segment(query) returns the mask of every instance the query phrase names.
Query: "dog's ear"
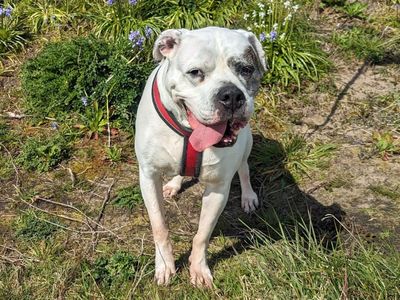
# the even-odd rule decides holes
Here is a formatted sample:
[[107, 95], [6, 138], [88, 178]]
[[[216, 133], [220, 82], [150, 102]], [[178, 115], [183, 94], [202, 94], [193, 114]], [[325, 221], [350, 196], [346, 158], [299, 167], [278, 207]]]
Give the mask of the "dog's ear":
[[189, 30], [182, 29], [176, 30], [178, 29], [169, 29], [162, 32], [156, 41], [153, 50], [153, 56], [156, 61], [160, 61], [164, 58], [169, 58], [173, 57], [176, 51], [180, 44], [183, 34]]
[[248, 38], [249, 42], [255, 51], [258, 57], [260, 65], [262, 69], [262, 72], [266, 72], [267, 70], [267, 64], [264, 51], [262, 46], [260, 42], [255, 35], [251, 32], [240, 29], [236, 30]]

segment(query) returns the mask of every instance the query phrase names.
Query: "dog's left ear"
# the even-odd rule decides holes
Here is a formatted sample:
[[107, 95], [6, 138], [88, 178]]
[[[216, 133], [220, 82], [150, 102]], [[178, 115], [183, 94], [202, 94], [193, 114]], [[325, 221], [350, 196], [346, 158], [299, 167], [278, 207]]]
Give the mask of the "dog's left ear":
[[183, 29], [169, 29], [164, 31], [163, 31], [157, 39], [154, 46], [153, 51], [153, 56], [156, 61], [160, 61], [164, 58], [170, 58], [174, 56], [178, 47], [179, 47], [183, 34], [189, 30]]
[[267, 70], [267, 64], [264, 51], [262, 46], [260, 42], [255, 35], [251, 32], [240, 29], [239, 29], [235, 31], [237, 31], [244, 35], [248, 38], [249, 42], [255, 51], [258, 57], [259, 61], [261, 67], [263, 72], [266, 72]]

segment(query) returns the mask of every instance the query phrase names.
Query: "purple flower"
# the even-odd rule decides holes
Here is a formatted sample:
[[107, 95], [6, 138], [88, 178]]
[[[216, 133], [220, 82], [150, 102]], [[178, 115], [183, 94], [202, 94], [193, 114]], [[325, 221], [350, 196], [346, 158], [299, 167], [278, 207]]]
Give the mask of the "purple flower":
[[9, 6], [6, 8], [0, 7], [0, 16], [4, 14], [4, 16], [8, 17], [12, 17], [11, 16], [13, 9], [11, 6]]
[[132, 5], [136, 5], [137, 4], [137, 0], [129, 0], [129, 4]]
[[134, 42], [139, 36], [140, 38], [140, 33], [137, 29], [136, 31], [131, 31], [128, 38], [131, 42]]
[[143, 46], [145, 39], [145, 38], [141, 36], [142, 37], [139, 37], [136, 41], [134, 46], [137, 46], [141, 49]]
[[148, 38], [152, 35], [153, 31], [150, 27], [146, 25], [144, 32], [145, 32], [145, 37]]
[[141, 36], [140, 32], [137, 30], [135, 31], [131, 31], [128, 38], [133, 44], [133, 48], [134, 47], [138, 46], [140, 49], [142, 48], [145, 41], [145, 37]]
[[88, 105], [87, 101], [87, 97], [85, 96], [84, 95], [81, 99], [82, 104], [86, 107]]
[[57, 122], [52, 122], [50, 125], [51, 129], [56, 130], [60, 127], [59, 126]]
[[270, 41], [272, 42], [276, 40], [278, 35], [276, 31], [274, 30], [273, 29], [270, 33]]
[[264, 32], [262, 32], [259, 36], [260, 41], [263, 42], [266, 40], [266, 36]]
[[110, 6], [114, 4], [114, 0], [107, 0], [106, 3], [106, 4]]

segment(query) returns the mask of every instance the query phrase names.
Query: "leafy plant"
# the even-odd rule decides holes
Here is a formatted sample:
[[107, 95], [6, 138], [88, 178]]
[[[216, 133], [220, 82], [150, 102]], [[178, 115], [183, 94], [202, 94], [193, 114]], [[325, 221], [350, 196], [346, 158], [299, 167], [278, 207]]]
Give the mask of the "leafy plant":
[[59, 228], [54, 224], [60, 224], [55, 218], [50, 219], [42, 213], [35, 212], [34, 210], [28, 209], [22, 213], [14, 223], [15, 235], [20, 238], [36, 241], [45, 239], [49, 239]]
[[127, 39], [118, 43], [110, 43], [91, 37], [48, 44], [38, 56], [24, 64], [22, 72], [22, 86], [27, 110], [37, 118], [42, 119], [49, 116], [58, 118], [62, 118], [73, 112], [85, 113], [86, 107], [82, 101], [82, 96], [91, 99], [97, 99], [99, 107], [104, 107], [108, 98], [111, 115], [125, 126], [130, 126], [136, 110], [136, 106], [148, 76], [154, 66], [152, 62], [144, 62], [139, 51], [132, 49], [132, 43]]
[[98, 135], [104, 131], [104, 128], [107, 124], [107, 120], [104, 115], [105, 113], [103, 109], [99, 107], [98, 102], [94, 100], [92, 106], [90, 106], [86, 107], [85, 113], [82, 117], [84, 124], [82, 128], [88, 130], [89, 134], [89, 138], [93, 138], [97, 140], [98, 139]]
[[313, 80], [317, 80], [329, 64], [324, 54], [315, 43], [305, 42], [308, 40], [303, 32], [295, 28], [294, 24], [302, 24], [296, 19], [299, 15], [299, 5], [291, 1], [277, 0], [271, 1], [259, 2], [250, 13], [243, 14], [247, 24], [247, 28], [258, 35], [266, 54], [269, 70], [265, 77], [265, 81], [270, 84], [278, 83], [283, 86], [287, 86], [294, 81], [299, 88], [301, 85], [301, 80], [305, 78]]
[[67, 24], [70, 22], [74, 15], [72, 12], [66, 11], [59, 5], [64, 1], [48, 0], [40, 0], [38, 1], [28, 1], [24, 2], [20, 7], [21, 13], [26, 17], [26, 21], [30, 28], [31, 32], [36, 33], [42, 32], [46, 32], [50, 30]]
[[58, 165], [61, 161], [69, 157], [71, 149], [68, 141], [62, 134], [58, 133], [58, 134], [52, 137], [44, 138], [36, 137], [38, 138], [28, 138], [16, 160], [17, 163], [22, 166], [27, 170], [43, 172], [47, 171]]
[[342, 9], [342, 11], [346, 13], [349, 17], [363, 19], [366, 17], [364, 13], [368, 5], [367, 3], [363, 3], [356, 1], [357, 2], [350, 3], [346, 3]]
[[137, 186], [130, 186], [121, 189], [118, 191], [116, 196], [113, 201], [113, 204], [119, 207], [123, 208], [127, 208], [131, 210], [132, 210], [138, 205], [142, 204], [143, 202], [143, 197], [142, 199], [140, 188]]
[[382, 157], [386, 157], [387, 155], [400, 154], [400, 140], [396, 139], [393, 134], [394, 133], [388, 132], [384, 132], [382, 133], [378, 132], [374, 132], [373, 135], [374, 147]]
[[[162, 25], [162, 18], [158, 16], [150, 16], [146, 13], [146, 9], [149, 4], [145, 4], [148, 1], [116, 0], [104, 2], [102, 1], [95, 2], [87, 15], [93, 24], [93, 29], [95, 36], [113, 40], [121, 39], [126, 39], [132, 30], [136, 30], [144, 36], [148, 27], [149, 28], [158, 34]], [[153, 36], [146, 35], [146, 41], [153, 41]], [[150, 4], [154, 7], [154, 3]]]
[[120, 148], [115, 145], [114, 145], [110, 147], [107, 147], [106, 151], [108, 159], [113, 163], [120, 162], [122, 158], [122, 148]]
[[355, 56], [360, 59], [365, 59], [372, 62], [377, 63], [383, 60], [385, 55], [385, 51], [384, 44], [382, 40], [374, 30], [355, 27], [350, 30], [342, 32], [337, 32], [333, 34], [333, 42], [340, 46], [343, 50], [354, 53]]
[[23, 48], [27, 40], [27, 34], [26, 29], [20, 18], [19, 18], [13, 14], [14, 7], [10, 5], [6, 6], [0, 6], [0, 57], [8, 52], [15, 52]]
[[194, 29], [209, 26], [227, 26], [232, 25], [240, 10], [244, 6], [244, 2], [231, 0], [227, 1], [197, 0], [185, 1], [173, 0], [168, 2], [169, 10], [166, 14], [165, 18], [166, 28], [183, 28]]

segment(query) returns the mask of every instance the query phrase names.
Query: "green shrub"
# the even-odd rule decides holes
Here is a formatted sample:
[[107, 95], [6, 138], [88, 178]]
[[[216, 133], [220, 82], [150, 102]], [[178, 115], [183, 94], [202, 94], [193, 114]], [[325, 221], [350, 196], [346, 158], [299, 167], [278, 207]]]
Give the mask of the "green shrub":
[[49, 239], [59, 228], [55, 225], [50, 223], [59, 224], [57, 220], [53, 218], [49, 220], [47, 216], [42, 213], [35, 212], [35, 211], [30, 209], [22, 213], [14, 223], [15, 231], [16, 236], [23, 239], [36, 241], [45, 239]]
[[245, 27], [258, 35], [265, 51], [269, 69], [265, 77], [265, 82], [269, 84], [279, 84], [283, 86], [287, 86], [292, 83], [296, 83], [299, 88], [303, 79], [317, 80], [325, 71], [329, 64], [324, 53], [320, 48], [316, 41], [313, 41], [308, 34], [308, 28], [303, 26], [303, 20], [304, 16], [300, 15], [299, 5], [291, 1], [277, 0], [271, 0], [257, 3], [250, 12], [244, 15]]
[[16, 160], [18, 164], [26, 169], [31, 171], [35, 171], [44, 172], [49, 170], [56, 166], [63, 160], [69, 157], [71, 149], [69, 143], [65, 137], [59, 133], [55, 137], [40, 138], [42, 137], [29, 138], [23, 146], [21, 151], [19, 155]]
[[[100, 107], [104, 107], [107, 99], [110, 106], [110, 110], [114, 119], [118, 119], [123, 125], [128, 126], [134, 115], [138, 101], [147, 78], [149, 74], [154, 67], [154, 63], [142, 62], [140, 55], [128, 40], [110, 44], [92, 37], [48, 44], [38, 56], [25, 64], [22, 71], [22, 87], [25, 97], [25, 102], [27, 110], [36, 117], [42, 119], [48, 116], [59, 118], [73, 112], [84, 113], [87, 105], [97, 101]], [[87, 97], [87, 101], [82, 101], [83, 97]], [[128, 59], [135, 55], [133, 60]]]

